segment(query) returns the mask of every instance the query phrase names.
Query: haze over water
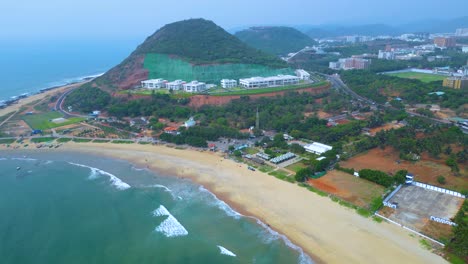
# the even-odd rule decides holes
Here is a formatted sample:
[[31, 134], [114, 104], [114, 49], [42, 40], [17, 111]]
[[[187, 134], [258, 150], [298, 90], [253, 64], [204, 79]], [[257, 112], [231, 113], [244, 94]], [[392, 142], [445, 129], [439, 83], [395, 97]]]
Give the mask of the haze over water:
[[67, 40], [55, 41], [50, 40], [13, 43], [0, 43], [0, 100], [6, 100], [13, 96], [25, 93], [37, 92], [41, 89], [65, 84], [78, 81], [85, 77], [103, 73], [119, 63], [133, 50], [140, 40], [132, 39], [134, 40], [110, 40], [100, 41], [96, 40], [86, 41]]
[[3, 263], [307, 263], [311, 260], [287, 240], [254, 219], [241, 216], [202, 187], [186, 180], [154, 174], [146, 170], [136, 168], [126, 162], [61, 152], [44, 154], [21, 152], [0, 155], [0, 210], [2, 214], [0, 221], [0, 255]]

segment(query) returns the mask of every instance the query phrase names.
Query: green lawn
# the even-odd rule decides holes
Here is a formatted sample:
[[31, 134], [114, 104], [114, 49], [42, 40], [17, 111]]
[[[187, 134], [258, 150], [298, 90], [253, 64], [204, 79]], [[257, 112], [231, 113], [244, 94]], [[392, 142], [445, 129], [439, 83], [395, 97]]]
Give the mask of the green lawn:
[[62, 113], [56, 112], [49, 112], [45, 113], [28, 115], [23, 116], [22, 119], [33, 129], [47, 130], [48, 129], [64, 126], [84, 121], [87, 118], [73, 117], [68, 119], [64, 122], [60, 123], [55, 123], [51, 121], [53, 119], [63, 117]]
[[307, 167], [306, 163], [305, 165], [302, 161], [300, 162], [298, 162], [290, 165], [285, 168], [288, 169], [292, 171], [296, 172], [301, 169]]
[[287, 86], [273, 87], [266, 88], [252, 89], [247, 89], [235, 91], [226, 92], [215, 94], [216, 93], [212, 93], [209, 95], [219, 96], [223, 96], [244, 95], [250, 95], [267, 93], [274, 92], [292, 90], [302, 89], [312, 87], [317, 87], [322, 86], [327, 84], [327, 82], [318, 82], [320, 83], [310, 84], [303, 84]]
[[439, 75], [422, 73], [412, 72], [401, 72], [399, 73], [391, 73], [387, 75], [398, 77], [401, 78], [413, 79], [417, 79], [423, 82], [427, 82], [425, 83], [436, 81], [441, 81], [445, 79], [447, 77]]
[[16, 139], [12, 138], [14, 139], [0, 139], [0, 144], [10, 144], [16, 141]]

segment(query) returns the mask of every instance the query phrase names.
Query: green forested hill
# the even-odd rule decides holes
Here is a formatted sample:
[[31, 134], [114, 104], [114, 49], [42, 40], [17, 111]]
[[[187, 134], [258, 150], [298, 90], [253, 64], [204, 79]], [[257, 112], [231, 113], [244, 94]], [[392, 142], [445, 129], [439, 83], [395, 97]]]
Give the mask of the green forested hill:
[[292, 52], [296, 52], [307, 46], [315, 45], [315, 41], [303, 33], [293, 28], [287, 27], [253, 27], [236, 33], [235, 36], [244, 42], [251, 46], [272, 54], [279, 55], [285, 55]]
[[[258, 75], [260, 71], [266, 74], [290, 72], [286, 63], [275, 56], [251, 47], [241, 41], [211, 21], [200, 19], [190, 19], [166, 25], [147, 38], [132, 54], [121, 63], [93, 82], [91, 86], [111, 91], [119, 89], [128, 89], [136, 86], [143, 80], [150, 78], [165, 78], [170, 80], [188, 78], [196, 78], [200, 81], [218, 81], [224, 78], [235, 78]], [[176, 64], [185, 66], [171, 69], [170, 75], [163, 67]], [[209, 72], [220, 73], [216, 75], [210, 74], [209, 78], [204, 78], [207, 65]], [[234, 72], [226, 73], [227, 65], [235, 65]], [[155, 60], [155, 55], [165, 59]], [[167, 58], [176, 62], [168, 62]], [[177, 69], [181, 70], [180, 75]], [[217, 69], [218, 65], [222, 69]]]

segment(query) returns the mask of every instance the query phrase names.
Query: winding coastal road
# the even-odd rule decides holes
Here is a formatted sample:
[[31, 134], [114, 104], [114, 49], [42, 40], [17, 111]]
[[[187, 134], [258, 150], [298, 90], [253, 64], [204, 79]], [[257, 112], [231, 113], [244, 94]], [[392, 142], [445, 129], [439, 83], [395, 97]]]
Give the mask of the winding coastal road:
[[[351, 96], [355, 99], [359, 101], [364, 102], [370, 105], [380, 106], [384, 108], [388, 108], [396, 110], [400, 110], [392, 106], [381, 104], [379, 104], [369, 99], [359, 95], [351, 89], [343, 82], [339, 76], [340, 75], [331, 75], [319, 74], [325, 77], [331, 82], [334, 87]], [[409, 111], [405, 109], [405, 111], [408, 115], [412, 116], [416, 116], [431, 121], [443, 124], [449, 125], [453, 124], [450, 121], [446, 120], [428, 117], [420, 114]]]

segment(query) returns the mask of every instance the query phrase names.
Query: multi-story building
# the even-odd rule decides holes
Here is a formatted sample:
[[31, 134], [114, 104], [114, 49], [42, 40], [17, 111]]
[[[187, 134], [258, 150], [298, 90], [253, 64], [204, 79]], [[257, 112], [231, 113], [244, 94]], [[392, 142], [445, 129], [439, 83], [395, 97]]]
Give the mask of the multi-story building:
[[295, 72], [297, 76], [298, 77], [302, 80], [310, 80], [310, 74], [306, 71], [302, 69], [299, 69], [295, 71]]
[[293, 85], [299, 83], [299, 78], [295, 76], [289, 75], [277, 75], [279, 76], [265, 77], [255, 77], [243, 79], [239, 79], [239, 85], [245, 88], [256, 88], [269, 87], [280, 86]]
[[371, 59], [355, 58], [344, 58], [338, 60], [340, 61], [336, 62], [330, 62], [328, 66], [332, 69], [341, 69], [345, 70], [358, 69], [368, 69], [371, 63]]
[[142, 88], [151, 89], [157, 89], [164, 88], [165, 86], [165, 81], [162, 79], [149, 79], [151, 80], [146, 80], [141, 82], [141, 86]]
[[222, 78], [221, 83], [222, 88], [230, 88], [237, 87], [237, 82], [236, 80], [228, 79], [223, 79]]
[[202, 92], [202, 91], [206, 90], [206, 84], [203, 82], [199, 82], [195, 80], [191, 82], [183, 84], [184, 90], [186, 92], [194, 93], [198, 92]]
[[455, 89], [464, 89], [468, 88], [468, 78], [462, 77], [450, 77], [443, 80], [443, 86]]
[[460, 28], [456, 29], [455, 35], [458, 36], [468, 36], [468, 28]]
[[434, 39], [434, 43], [437, 47], [442, 48], [456, 47], [456, 43], [455, 38], [447, 37], [435, 37]]
[[184, 82], [181, 80], [174, 80], [176, 81], [166, 83], [166, 88], [170, 90], [174, 90], [175, 91], [183, 89]]
[[395, 59], [395, 53], [392, 51], [387, 51], [379, 50], [378, 57], [378, 59], [393, 60]]

